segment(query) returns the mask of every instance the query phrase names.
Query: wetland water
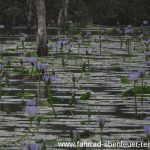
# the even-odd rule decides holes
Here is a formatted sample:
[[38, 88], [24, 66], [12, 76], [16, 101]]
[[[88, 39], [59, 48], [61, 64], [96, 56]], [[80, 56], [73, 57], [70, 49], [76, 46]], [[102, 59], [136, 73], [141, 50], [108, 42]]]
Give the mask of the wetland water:
[[[47, 57], [37, 58], [37, 64], [40, 63], [47, 65], [46, 73], [51, 74], [55, 71], [56, 79], [51, 82], [50, 91], [53, 101], [53, 105], [58, 118], [56, 118], [51, 107], [47, 100], [49, 91], [45, 83], [40, 75], [40, 84], [38, 73], [34, 65], [32, 73], [32, 66], [27, 59], [30, 57], [36, 57], [35, 48], [36, 50], [36, 42], [24, 41], [24, 48], [18, 37], [10, 37], [0, 42], [1, 56], [0, 60], [3, 65], [3, 69], [1, 73], [0, 83], [1, 87], [0, 114], [0, 150], [23, 150], [25, 143], [38, 143], [47, 150], [70, 149], [68, 148], [58, 148], [57, 142], [71, 142], [74, 136], [72, 131], [77, 131], [81, 141], [97, 142], [100, 141], [101, 134], [98, 121], [98, 118], [104, 118], [106, 119], [103, 131], [103, 141], [119, 141], [123, 140], [128, 141], [138, 141], [142, 142], [146, 140], [146, 135], [143, 126], [150, 123], [150, 122], [144, 120], [144, 118], [149, 116], [150, 108], [150, 100], [144, 100], [141, 107], [141, 94], [137, 92], [137, 115], [135, 115], [135, 110], [134, 93], [126, 90], [133, 89], [133, 81], [126, 82], [122, 80], [127, 78], [128, 74], [136, 70], [145, 69], [146, 71], [144, 78], [144, 82], [146, 85], [147, 92], [144, 93], [143, 97], [149, 99], [149, 67], [144, 63], [145, 59], [145, 53], [146, 47], [142, 40], [138, 40], [133, 36], [131, 40], [131, 52], [129, 55], [126, 46], [125, 37], [122, 37], [122, 46], [120, 46], [120, 37], [116, 36], [111, 36], [101, 35], [101, 48], [100, 45], [100, 41], [98, 33], [84, 39], [78, 35], [76, 36], [69, 36], [69, 45], [64, 45], [62, 49], [60, 49], [60, 45], [55, 43], [51, 35], [49, 38], [49, 53]], [[26, 102], [32, 99], [36, 99], [38, 102], [36, 119], [33, 120], [29, 131], [30, 122], [28, 117], [25, 116]], [[84, 62], [86, 64], [85, 71], [81, 77]], [[20, 58], [23, 58], [23, 71], [21, 68]], [[139, 80], [136, 85], [141, 87], [141, 80]], [[67, 37], [62, 36], [58, 39], [64, 40]], [[84, 149], [101, 149], [99, 148], [79, 148]], [[72, 77], [75, 76], [75, 86]], [[82, 42], [77, 41], [81, 38]], [[64, 67], [62, 64], [64, 58]], [[122, 94], [126, 91], [126, 94]]]

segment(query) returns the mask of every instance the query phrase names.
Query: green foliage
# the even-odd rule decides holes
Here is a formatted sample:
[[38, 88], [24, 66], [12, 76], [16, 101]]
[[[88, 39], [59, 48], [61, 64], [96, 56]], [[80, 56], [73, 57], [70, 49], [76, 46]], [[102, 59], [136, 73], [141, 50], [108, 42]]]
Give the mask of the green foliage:
[[[89, 0], [70, 0], [68, 6], [69, 21], [70, 20], [71, 20], [75, 23], [79, 23], [79, 25], [94, 24], [112, 25], [116, 25], [117, 21], [119, 21], [121, 25], [122, 24], [128, 24], [141, 25], [142, 21], [145, 20], [149, 20], [150, 9], [150, 1], [148, 0], [104, 0], [93, 0], [95, 1]], [[6, 24], [11, 26], [26, 25], [27, 23], [27, 13], [28, 15], [27, 8], [27, 1], [23, 0], [1, 0], [0, 3], [0, 16], [1, 24]], [[58, 16], [59, 13], [61, 8], [62, 8], [60, 0], [45, 0], [46, 5], [47, 19], [47, 24], [51, 25], [55, 25], [57, 24]], [[33, 3], [32, 11], [33, 15], [32, 21], [32, 25], [35, 25], [36, 23], [35, 3]], [[51, 23], [52, 19], [54, 22], [54, 24]]]
[[46, 143], [47, 145], [52, 147], [56, 145], [57, 145], [57, 143], [56, 139], [52, 140], [47, 140]]
[[[139, 86], [138, 85], [135, 89], [136, 94], [142, 94], [142, 90], [143, 92], [143, 94], [150, 94], [150, 86], [145, 87]], [[129, 96], [134, 95], [134, 88], [130, 88], [128, 89], [127, 89], [121, 93], [121, 95], [126, 96], [131, 95]]]
[[26, 68], [21, 69], [23, 68], [14, 68], [13, 71], [14, 73], [19, 74], [29, 74], [29, 70]]
[[85, 125], [87, 123], [85, 121], [81, 121], [80, 124], [81, 125]]
[[125, 84], [129, 84], [131, 81], [127, 78], [129, 77], [122, 77], [121, 79], [121, 83]]
[[34, 97], [36, 95], [30, 92], [26, 91], [25, 92], [21, 92], [17, 94], [19, 97]]
[[87, 138], [94, 134], [94, 133], [88, 130], [83, 131], [85, 132], [80, 133], [80, 137], [83, 138]]
[[80, 100], [86, 100], [90, 99], [91, 93], [89, 92], [86, 93], [81, 95]]
[[36, 51], [30, 51], [32, 52], [28, 52], [26, 55], [26, 57], [37, 57], [37, 55]]
[[40, 124], [40, 122], [42, 122], [44, 120], [48, 120], [50, 117], [47, 115], [39, 115], [36, 117], [36, 121]]
[[40, 101], [39, 105], [42, 106], [49, 106], [49, 102], [47, 100], [43, 100], [41, 101]]
[[[59, 103], [60, 103], [61, 99], [57, 97], [53, 96], [51, 96], [51, 100], [52, 100], [54, 104]], [[48, 97], [47, 101], [50, 102], [49, 98]]]

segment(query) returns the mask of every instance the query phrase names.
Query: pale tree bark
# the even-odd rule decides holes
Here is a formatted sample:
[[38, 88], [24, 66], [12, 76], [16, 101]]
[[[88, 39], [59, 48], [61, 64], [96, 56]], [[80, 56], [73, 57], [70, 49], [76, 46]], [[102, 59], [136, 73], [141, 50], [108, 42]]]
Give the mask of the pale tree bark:
[[64, 22], [64, 26], [66, 29], [68, 17], [68, 6], [69, 0], [62, 0], [63, 2], [63, 16], [64, 20], [63, 18]]
[[27, 30], [28, 34], [31, 34], [31, 30], [33, 15], [33, 11], [32, 13], [33, 5], [33, 0], [27, 0], [27, 6], [26, 10], [27, 16]]
[[58, 27], [62, 27], [64, 30], [65, 32], [67, 28], [68, 13], [68, 6], [69, 0], [61, 0], [61, 6], [62, 4], [58, 17]]
[[[58, 16], [58, 22], [57, 20], [58, 27], [62, 27], [63, 25], [63, 15], [62, 17], [63, 8], [61, 8]], [[61, 33], [61, 29], [58, 30], [58, 35], [62, 34]]]
[[38, 24], [37, 39], [37, 53], [39, 57], [42, 56], [47, 56], [48, 52], [47, 43], [47, 38], [46, 23], [46, 15], [45, 4], [44, 0], [36, 0], [36, 4], [37, 18]]

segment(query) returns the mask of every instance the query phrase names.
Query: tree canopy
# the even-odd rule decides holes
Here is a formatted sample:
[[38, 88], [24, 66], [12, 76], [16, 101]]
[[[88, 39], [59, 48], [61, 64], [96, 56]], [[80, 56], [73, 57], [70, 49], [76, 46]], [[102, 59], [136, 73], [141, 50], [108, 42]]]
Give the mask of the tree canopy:
[[[140, 25], [143, 20], [147, 20], [150, 21], [150, 1], [148, 0], [70, 0], [68, 6], [68, 20], [70, 20], [74, 22], [75, 23], [79, 23], [82, 25], [89, 23], [97, 24], [110, 25], [115, 25], [119, 21], [120, 24], [129, 24]], [[0, 3], [0, 23], [12, 26], [19, 26], [23, 25], [23, 26], [27, 25], [27, 1], [25, 0], [1, 0]], [[61, 0], [45, 0], [46, 6], [46, 10], [47, 14], [46, 16], [47, 20], [47, 24], [49, 24], [50, 25], [53, 21], [56, 25], [61, 6]], [[32, 25], [36, 25], [36, 13], [34, 5], [32, 8], [33, 16], [32, 21]]]

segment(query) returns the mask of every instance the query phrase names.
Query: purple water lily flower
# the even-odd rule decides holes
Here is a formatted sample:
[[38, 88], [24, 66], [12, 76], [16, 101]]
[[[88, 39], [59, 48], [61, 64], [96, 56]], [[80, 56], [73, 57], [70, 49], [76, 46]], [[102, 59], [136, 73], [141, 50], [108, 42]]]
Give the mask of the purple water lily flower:
[[128, 74], [128, 78], [134, 81], [137, 81], [140, 75], [138, 72], [136, 72]]
[[59, 45], [63, 46], [68, 44], [70, 42], [67, 40], [61, 40], [57, 42]]
[[[150, 122], [149, 123], [149, 124], [144, 125], [144, 130], [147, 136], [150, 136]], [[150, 121], [150, 119], [150, 117], [147, 117], [143, 119], [146, 121]]]
[[148, 21], [146, 20], [145, 19], [142, 23], [144, 24], [142, 25], [148, 25]]
[[50, 82], [56, 80], [56, 76], [52, 76], [48, 74], [44, 74], [42, 78], [46, 83], [52, 83]]
[[150, 56], [150, 51], [146, 52], [143, 53], [147, 56]]
[[140, 76], [144, 75], [146, 71], [144, 70], [146, 69], [141, 69], [136, 72], [139, 73]]
[[42, 73], [43, 75], [45, 72], [48, 68], [45, 64], [38, 64], [36, 65], [37, 71], [38, 71]]
[[144, 101], [149, 101], [150, 103], [150, 98], [144, 98]]
[[36, 64], [37, 60], [35, 57], [31, 57], [27, 59], [29, 63], [33, 66]]
[[124, 33], [127, 34], [132, 34], [134, 31], [131, 25], [129, 25], [125, 28]]
[[148, 67], [150, 65], [150, 61], [146, 61], [144, 62]]
[[25, 41], [25, 37], [23, 36], [21, 36], [20, 39], [21, 42], [24, 42]]
[[38, 144], [25, 144], [25, 148], [24, 146], [25, 150], [40, 150], [40, 145]]
[[36, 104], [36, 100], [32, 99], [34, 100], [30, 100], [26, 102], [26, 104], [25, 115], [29, 117], [35, 117], [37, 113]]
[[35, 117], [37, 113], [37, 111], [36, 106], [26, 106], [25, 113], [26, 116], [29, 117]]
[[144, 41], [146, 45], [150, 44], [150, 39], [147, 39]]
[[26, 102], [26, 106], [36, 106], [36, 100], [34, 99], [32, 100], [30, 100]]

